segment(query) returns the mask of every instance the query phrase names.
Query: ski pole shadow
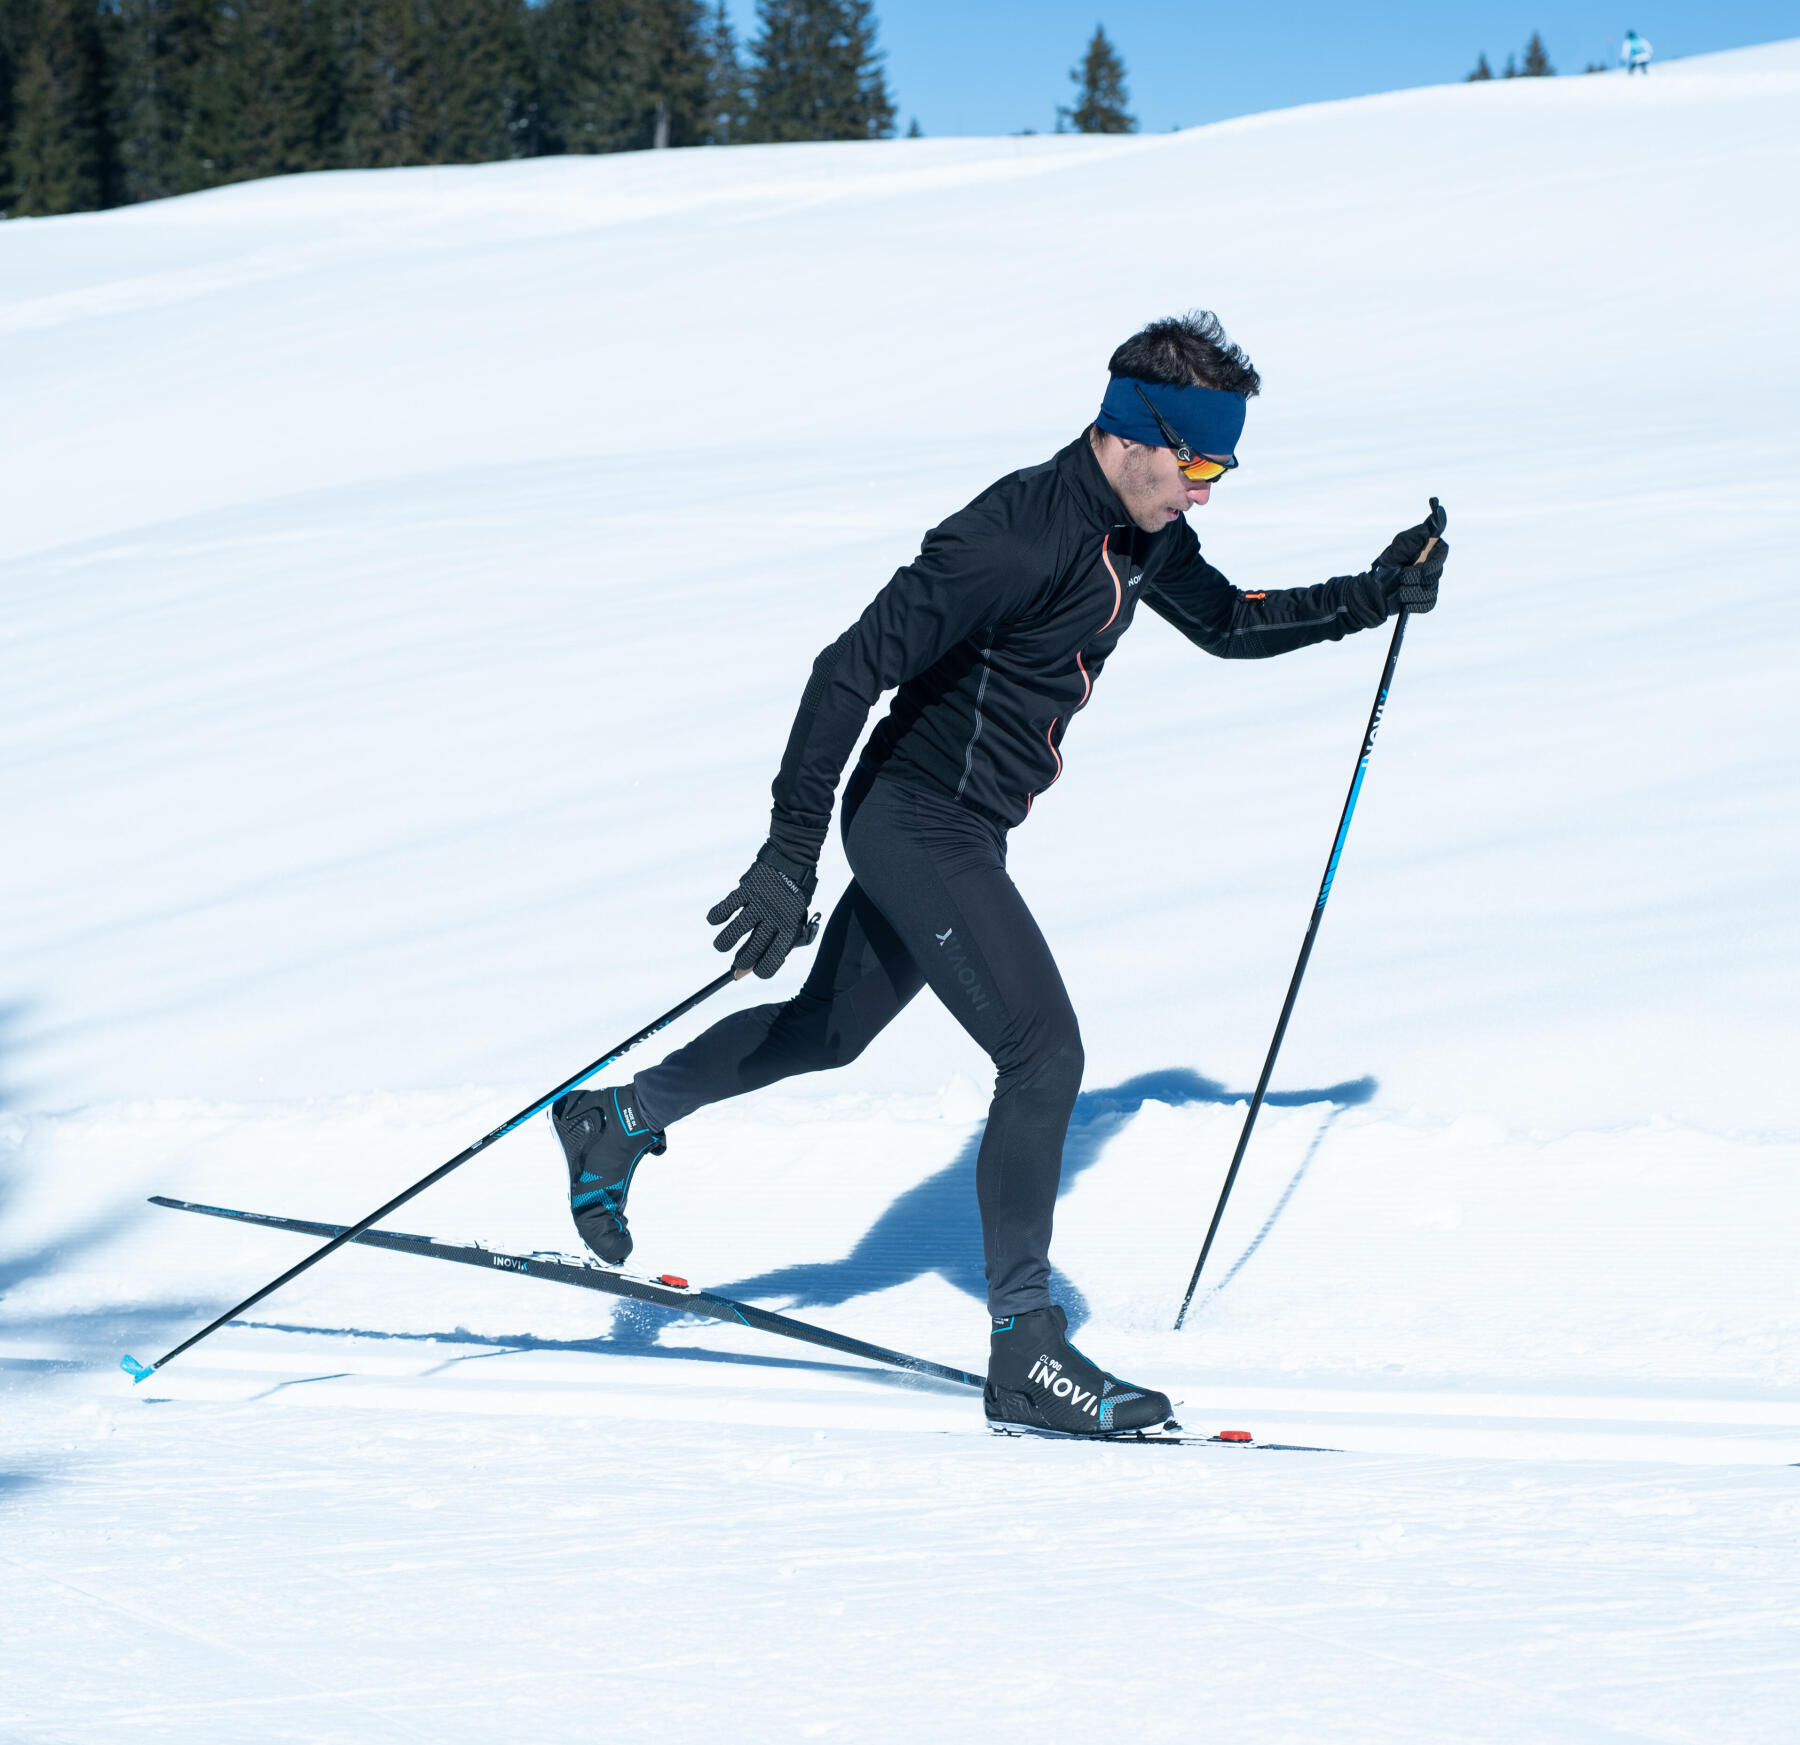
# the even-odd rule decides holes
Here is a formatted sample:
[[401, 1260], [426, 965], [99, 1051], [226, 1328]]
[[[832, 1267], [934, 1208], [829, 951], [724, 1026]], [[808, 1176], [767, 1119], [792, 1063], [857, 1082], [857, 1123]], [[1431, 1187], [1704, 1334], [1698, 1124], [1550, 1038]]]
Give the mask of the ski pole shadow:
[[[243, 1321], [240, 1326], [261, 1331], [480, 1348], [448, 1354], [441, 1362], [420, 1372], [420, 1379], [452, 1371], [465, 1364], [533, 1352], [571, 1352], [601, 1355], [653, 1356], [657, 1359], [724, 1364], [763, 1370], [842, 1375], [866, 1379], [914, 1391], [940, 1391], [957, 1397], [967, 1392], [962, 1386], [933, 1376], [864, 1364], [685, 1345], [658, 1345], [655, 1334], [676, 1323], [695, 1324], [682, 1311], [618, 1299], [610, 1333], [582, 1339], [551, 1338], [530, 1334], [482, 1334], [460, 1326], [452, 1332], [410, 1332], [283, 1322]], [[341, 1373], [305, 1376], [281, 1383], [252, 1398], [260, 1401], [286, 1388], [318, 1380], [338, 1379]]]
[[1350, 1103], [1334, 1102], [1313, 1137], [1298, 1167], [1255, 1235], [1228, 1270], [1202, 1294], [1195, 1307], [1196, 1318], [1232, 1283], [1258, 1251], [1275, 1227], [1313, 1163], [1328, 1132]]
[[[831, 1306], [935, 1274], [983, 1305], [986, 1300], [984, 1257], [975, 1193], [975, 1168], [985, 1122], [942, 1170], [896, 1197], [849, 1252], [836, 1260], [787, 1266], [720, 1286], [721, 1293], [752, 1299], [785, 1298], [792, 1309]], [[1144, 1072], [1111, 1087], [1084, 1092], [1078, 1097], [1064, 1149], [1058, 1199], [1067, 1193], [1144, 1104], [1153, 1101], [1177, 1107], [1200, 1103], [1248, 1102], [1250, 1097], [1188, 1068], [1174, 1067]], [[1328, 1103], [1340, 1109], [1368, 1102], [1378, 1089], [1375, 1079], [1367, 1077], [1317, 1089], [1270, 1093], [1264, 1100], [1273, 1107]], [[1053, 1267], [1051, 1292], [1067, 1311], [1072, 1330], [1087, 1321], [1089, 1311], [1084, 1296], [1068, 1277]], [[655, 1322], [644, 1316], [643, 1331], [653, 1339]], [[1298, 1183], [1298, 1176], [1280, 1203], [1284, 1207]]]

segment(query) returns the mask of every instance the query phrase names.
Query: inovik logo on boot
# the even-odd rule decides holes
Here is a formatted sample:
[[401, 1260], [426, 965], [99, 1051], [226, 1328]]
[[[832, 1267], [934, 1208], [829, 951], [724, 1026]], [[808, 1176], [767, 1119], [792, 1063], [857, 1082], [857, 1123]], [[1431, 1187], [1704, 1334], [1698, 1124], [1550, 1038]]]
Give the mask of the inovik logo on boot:
[[1028, 1375], [1028, 1381], [1043, 1387], [1055, 1398], [1065, 1400], [1075, 1409], [1093, 1417], [1099, 1417], [1098, 1395], [1091, 1391], [1080, 1388], [1069, 1377], [1059, 1374], [1063, 1367], [1061, 1362], [1041, 1353], [1035, 1361]]

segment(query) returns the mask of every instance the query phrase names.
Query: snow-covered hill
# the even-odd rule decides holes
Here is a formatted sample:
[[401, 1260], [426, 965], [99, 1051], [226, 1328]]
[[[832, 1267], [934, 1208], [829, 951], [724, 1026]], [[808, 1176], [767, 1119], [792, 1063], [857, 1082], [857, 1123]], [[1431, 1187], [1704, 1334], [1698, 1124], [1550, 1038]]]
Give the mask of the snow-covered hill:
[[[1173, 135], [762, 148], [295, 178], [107, 214], [0, 225], [4, 854], [0, 859], [0, 1600], [7, 1608], [0, 1738], [202, 1740], [1027, 1737], [1069, 1709], [1171, 1740], [1225, 1727], [1277, 1740], [1783, 1739], [1791, 1712], [1800, 1312], [1794, 1289], [1795, 633], [1799, 44], [1614, 76], [1451, 87], [1282, 112]], [[967, 1399], [504, 1279], [357, 1251], [336, 1258], [131, 1396], [117, 1354], [152, 1355], [304, 1252], [294, 1240], [144, 1208], [150, 1191], [339, 1220], [375, 1204], [716, 971], [701, 916], [761, 839], [769, 780], [806, 667], [937, 518], [1091, 417], [1111, 346], [1147, 317], [1214, 306], [1265, 372], [1236, 473], [1197, 520], [1209, 556], [1243, 586], [1285, 586], [1359, 568], [1436, 493], [1452, 512], [1444, 607], [1415, 625], [1277, 1084], [1189, 1330], [1168, 1332], [1298, 945], [1382, 656], [1381, 634], [1255, 666], [1210, 662], [1149, 620], [1120, 648], [1012, 856], [1081, 1010], [1090, 1070], [1067, 1158], [1056, 1258], [1095, 1355], [1185, 1396], [1184, 1417], [1353, 1451], [1335, 1459], [990, 1445]], [[697, 1116], [633, 1196], [641, 1259], [868, 1337], [979, 1368], [985, 1347], [970, 1173], [986, 1063], [925, 1001], [851, 1071]], [[394, 1220], [523, 1249], [568, 1245], [552, 1141], [535, 1122]]]

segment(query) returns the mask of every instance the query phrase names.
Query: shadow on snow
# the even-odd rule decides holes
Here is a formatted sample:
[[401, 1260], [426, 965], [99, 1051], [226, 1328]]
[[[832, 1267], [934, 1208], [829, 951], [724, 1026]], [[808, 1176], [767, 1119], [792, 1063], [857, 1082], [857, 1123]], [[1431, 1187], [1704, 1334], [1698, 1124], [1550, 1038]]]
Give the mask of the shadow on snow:
[[[235, 1324], [250, 1329], [331, 1337], [346, 1337], [483, 1347], [479, 1350], [448, 1353], [442, 1363], [420, 1372], [419, 1379], [454, 1370], [458, 1365], [527, 1352], [573, 1352], [606, 1355], [652, 1355], [661, 1360], [725, 1363], [754, 1368], [854, 1376], [911, 1389], [963, 1395], [964, 1387], [930, 1376], [881, 1368], [874, 1365], [657, 1343], [654, 1335], [671, 1324], [680, 1311], [663, 1310], [621, 1299], [619, 1309], [648, 1309], [644, 1326], [621, 1327], [622, 1316], [616, 1312], [611, 1333], [587, 1339], [555, 1339], [528, 1334], [498, 1335], [479, 1334], [462, 1327], [447, 1333], [394, 1332], [281, 1323], [243, 1321]], [[255, 1397], [259, 1399], [305, 1382], [337, 1378], [323, 1373], [277, 1384]]]
[[[896, 1198], [848, 1253], [835, 1261], [796, 1264], [716, 1287], [722, 1294], [759, 1299], [786, 1298], [793, 1309], [834, 1305], [934, 1274], [980, 1302], [986, 1299], [984, 1260], [975, 1193], [975, 1169], [984, 1123], [946, 1167]], [[1248, 1103], [1249, 1097], [1187, 1068], [1168, 1068], [1142, 1073], [1109, 1088], [1084, 1092], [1077, 1099], [1064, 1148], [1059, 1200], [1147, 1101], [1171, 1105]], [[1319, 1089], [1270, 1093], [1264, 1101], [1271, 1106], [1334, 1105], [1295, 1175], [1253, 1243], [1211, 1295], [1238, 1272], [1271, 1231], [1316, 1154], [1326, 1130], [1342, 1109], [1367, 1103], [1376, 1092], [1376, 1080], [1369, 1076]], [[1089, 1316], [1085, 1299], [1070, 1279], [1053, 1268], [1052, 1295], [1066, 1308], [1072, 1329], [1081, 1326]]]
[[[978, 1126], [948, 1165], [895, 1198], [851, 1249], [837, 1259], [779, 1268], [716, 1287], [719, 1294], [764, 1300], [785, 1297], [790, 1308], [833, 1306], [935, 1274], [980, 1303], [985, 1300], [984, 1262], [975, 1192], [975, 1169], [983, 1128]], [[931, 1378], [826, 1361], [664, 1344], [660, 1336], [672, 1323], [671, 1312], [626, 1300], [617, 1303], [608, 1335], [584, 1340], [543, 1339], [532, 1335], [420, 1334], [262, 1322], [241, 1324], [273, 1331], [482, 1345], [488, 1349], [446, 1356], [444, 1367], [517, 1352], [565, 1350], [701, 1362], [726, 1362], [768, 1369], [876, 1375], [898, 1387], [959, 1390]], [[1112, 1087], [1083, 1092], [1077, 1100], [1064, 1149], [1059, 1197], [1067, 1193], [1144, 1104], [1247, 1103], [1249, 1097], [1185, 1067], [1141, 1073]], [[1201, 1307], [1228, 1286], [1267, 1239], [1290, 1202], [1338, 1115], [1373, 1098], [1377, 1082], [1367, 1077], [1317, 1089], [1269, 1093], [1270, 1106], [1331, 1105], [1301, 1162], [1253, 1240], [1198, 1301]], [[0, 1260], [0, 1295], [113, 1234], [133, 1213], [120, 1209], [96, 1216], [36, 1249]], [[111, 1339], [202, 1311], [170, 1303], [35, 1318], [14, 1325], [15, 1332], [42, 1326]], [[1089, 1316], [1085, 1299], [1070, 1279], [1055, 1270], [1051, 1288], [1076, 1328]], [[0, 1211], [14, 1186], [0, 1173]], [[16, 1016], [16, 1010], [0, 1009], [0, 1028]]]
[[[978, 1301], [985, 1301], [984, 1263], [973, 1180], [982, 1131], [978, 1127], [950, 1163], [893, 1201], [847, 1255], [837, 1259], [782, 1268], [713, 1288], [722, 1295], [761, 1299], [786, 1297], [791, 1308], [836, 1305], [934, 1273]], [[955, 1385], [916, 1375], [830, 1361], [664, 1344], [660, 1338], [679, 1313], [623, 1299], [616, 1304], [608, 1334], [588, 1339], [550, 1339], [527, 1334], [409, 1333], [264, 1322], [242, 1324], [271, 1331], [483, 1346], [484, 1350], [449, 1354], [439, 1369], [527, 1351], [570, 1351], [742, 1365], [772, 1370], [832, 1371], [878, 1378], [892, 1386], [959, 1392]], [[1112, 1087], [1081, 1093], [1065, 1143], [1060, 1198], [1148, 1101], [1171, 1105], [1248, 1103], [1248, 1097], [1185, 1067], [1143, 1073]], [[1344, 1109], [1369, 1102], [1377, 1082], [1367, 1077], [1317, 1089], [1269, 1093], [1270, 1106], [1331, 1105], [1300, 1164], [1254, 1238], [1225, 1274], [1199, 1299], [1202, 1306], [1230, 1283], [1268, 1238], [1317, 1155], [1327, 1131]], [[1077, 1328], [1088, 1316], [1084, 1298], [1066, 1275], [1053, 1273], [1053, 1289]]]

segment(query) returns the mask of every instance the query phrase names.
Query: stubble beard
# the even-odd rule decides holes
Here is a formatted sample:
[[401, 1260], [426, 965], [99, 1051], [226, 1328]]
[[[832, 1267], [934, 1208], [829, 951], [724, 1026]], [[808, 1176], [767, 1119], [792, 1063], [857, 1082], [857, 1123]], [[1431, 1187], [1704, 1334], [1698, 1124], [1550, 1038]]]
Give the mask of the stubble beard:
[[[1173, 523], [1168, 510], [1175, 507], [1164, 500], [1162, 488], [1156, 479], [1153, 459], [1150, 450], [1140, 448], [1126, 454], [1121, 472], [1122, 498], [1133, 521], [1141, 530], [1154, 533]], [[1184, 497], [1175, 518], [1185, 511], [1187, 505]]]

